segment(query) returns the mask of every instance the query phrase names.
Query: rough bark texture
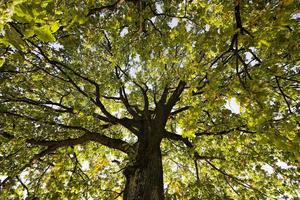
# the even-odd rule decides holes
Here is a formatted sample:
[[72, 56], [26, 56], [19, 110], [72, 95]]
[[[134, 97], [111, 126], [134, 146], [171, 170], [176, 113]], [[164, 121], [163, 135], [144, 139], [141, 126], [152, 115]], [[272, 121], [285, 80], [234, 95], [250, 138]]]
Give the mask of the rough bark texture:
[[142, 116], [139, 122], [138, 141], [136, 145], [136, 149], [134, 163], [129, 166], [123, 171], [126, 178], [126, 183], [124, 193], [124, 200], [164, 200], [163, 175], [162, 158], [160, 146], [161, 141], [166, 132], [165, 127], [172, 110], [185, 88], [186, 82], [182, 81], [181, 80], [168, 99], [169, 87], [166, 85], [160, 100], [156, 104], [155, 110], [149, 110], [149, 101], [146, 90], [142, 89], [144, 98], [144, 108]]
[[[126, 178], [126, 182], [124, 194], [124, 200], [164, 200], [163, 185], [163, 174], [162, 159], [160, 147], [160, 143], [161, 139], [158, 133], [159, 131], [155, 131], [155, 133], [152, 131], [148, 132], [146, 131], [143, 133], [144, 137], [139, 138], [137, 149], [137, 154], [135, 163], [131, 166], [128, 166], [124, 173]], [[151, 128], [149, 129], [156, 130]]]

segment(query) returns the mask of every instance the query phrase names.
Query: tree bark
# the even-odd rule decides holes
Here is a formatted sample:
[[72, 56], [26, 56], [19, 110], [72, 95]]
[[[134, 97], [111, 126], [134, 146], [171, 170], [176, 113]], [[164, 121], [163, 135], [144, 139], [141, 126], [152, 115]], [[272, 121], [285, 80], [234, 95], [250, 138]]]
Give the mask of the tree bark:
[[145, 134], [143, 138], [140, 138], [138, 143], [137, 149], [137, 153], [135, 161], [133, 165], [129, 166], [124, 170], [124, 174], [126, 178], [126, 182], [123, 199], [126, 200], [164, 200], [163, 180], [163, 176], [162, 157], [161, 153], [160, 144], [161, 139], [157, 133], [155, 134]]

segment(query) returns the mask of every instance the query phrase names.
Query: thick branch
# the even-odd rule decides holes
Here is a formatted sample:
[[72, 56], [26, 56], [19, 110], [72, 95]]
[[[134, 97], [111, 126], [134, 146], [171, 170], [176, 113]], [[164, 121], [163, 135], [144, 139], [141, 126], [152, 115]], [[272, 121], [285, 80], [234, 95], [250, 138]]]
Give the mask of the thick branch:
[[181, 108], [180, 108], [170, 113], [170, 115], [175, 115], [179, 113], [183, 112], [191, 108], [193, 106], [186, 106]]
[[180, 96], [184, 90], [186, 85], [186, 82], [184, 81], [180, 81], [177, 87], [171, 96], [168, 100], [166, 104], [166, 115], [168, 116], [170, 113], [172, 109], [176, 103], [179, 99]]
[[100, 99], [100, 90], [99, 85], [96, 85], [96, 101], [95, 101], [97, 106], [98, 106], [103, 114], [113, 123], [117, 122], [118, 120], [119, 119], [115, 117], [110, 113], [109, 113]]
[[253, 38], [253, 35], [247, 30], [243, 27], [241, 18], [240, 7], [240, 2], [241, 1], [237, 0], [235, 6], [235, 12], [236, 28], [242, 33], [240, 34], [244, 34], [244, 32]]
[[167, 84], [164, 88], [163, 92], [159, 101], [159, 105], [160, 104], [164, 105], [166, 102], [169, 91], [169, 87]]
[[[129, 113], [135, 118], [139, 119], [140, 117], [137, 112], [133, 108], [130, 104], [125, 90], [125, 86], [123, 84], [121, 87], [120, 85], [119, 92], [119, 96], [121, 97], [119, 97], [122, 102]], [[121, 77], [118, 70], [120, 69], [116, 66], [115, 68], [115, 72], [116, 76], [119, 80], [120, 81], [122, 82]]]
[[126, 108], [129, 113], [135, 118], [140, 118], [140, 116], [138, 114], [133, 108], [130, 104], [127, 96], [125, 91], [125, 87], [124, 86], [120, 86], [122, 87], [119, 90], [119, 92], [120, 98], [122, 102]]
[[[45, 124], [59, 126], [63, 128], [77, 130], [85, 132], [86, 133], [82, 136], [78, 138], [74, 139], [69, 139], [61, 141], [44, 141], [44, 142], [33, 140], [28, 140], [29, 143], [36, 144], [44, 146], [48, 146], [52, 148], [56, 148], [64, 146], [69, 146], [83, 143], [87, 141], [93, 141], [98, 142], [110, 148], [112, 148], [120, 150], [126, 153], [130, 146], [129, 144], [121, 140], [117, 139], [110, 138], [106, 136], [93, 132], [85, 128], [80, 126], [68, 125], [50, 121], [42, 121], [38, 119], [34, 118], [28, 116], [6, 111], [3, 113], [7, 114], [26, 119], [28, 120], [37, 122], [40, 121]], [[4, 133], [0, 135], [6, 135], [7, 137], [11, 137], [10, 136]]]
[[85, 143], [85, 142], [92, 141], [97, 142], [107, 147], [119, 150], [125, 153], [129, 153], [130, 145], [122, 140], [118, 139], [109, 138], [109, 137], [92, 132], [89, 132], [77, 138], [67, 139], [59, 141], [36, 140], [34, 139], [26, 140], [31, 144], [50, 147], [57, 149], [56, 148], [67, 146], [72, 146]]
[[135, 81], [133, 80], [132, 79], [121, 67], [117, 65], [115, 68], [116, 70], [117, 78], [121, 79], [120, 78], [120, 74], [119, 76], [118, 72], [119, 74], [118, 70], [129, 80], [133, 82], [141, 91], [143, 96], [144, 102], [144, 112], [148, 112], [149, 110], [149, 100], [147, 94], [148, 90], [148, 86], [144, 83], [143, 83], [145, 86], [145, 88]]

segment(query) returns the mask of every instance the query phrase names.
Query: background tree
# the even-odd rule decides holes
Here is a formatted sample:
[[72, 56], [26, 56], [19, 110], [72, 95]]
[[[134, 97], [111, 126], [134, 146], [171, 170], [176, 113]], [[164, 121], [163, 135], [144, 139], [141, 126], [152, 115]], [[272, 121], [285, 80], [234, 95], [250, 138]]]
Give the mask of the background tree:
[[0, 143], [0, 173], [1, 177], [0, 192], [2, 199], [26, 198], [31, 199], [213, 199], [297, 199], [299, 195], [299, 169], [297, 163], [299, 159], [299, 34], [299, 2], [290, 0], [280, 1], [216, 1], [149, 1], [139, 0], [93, 1], [13, 0], [1, 2], [0, 33]]

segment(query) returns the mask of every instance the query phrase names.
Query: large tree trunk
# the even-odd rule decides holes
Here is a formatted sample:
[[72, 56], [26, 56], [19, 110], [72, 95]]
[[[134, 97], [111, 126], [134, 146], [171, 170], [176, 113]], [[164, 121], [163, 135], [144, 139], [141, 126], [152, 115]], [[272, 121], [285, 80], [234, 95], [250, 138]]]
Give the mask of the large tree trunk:
[[124, 200], [164, 200], [163, 179], [163, 174], [162, 159], [160, 147], [160, 143], [161, 139], [157, 133], [155, 134], [145, 134], [149, 136], [144, 137], [139, 139], [136, 159], [134, 165], [128, 166], [124, 172], [126, 178], [126, 182], [124, 194]]

